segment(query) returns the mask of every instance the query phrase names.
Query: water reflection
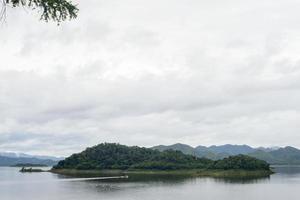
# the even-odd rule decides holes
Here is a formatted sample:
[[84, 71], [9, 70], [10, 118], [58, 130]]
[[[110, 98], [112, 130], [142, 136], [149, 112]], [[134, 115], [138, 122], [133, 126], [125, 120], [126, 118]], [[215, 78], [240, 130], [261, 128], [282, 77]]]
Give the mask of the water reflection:
[[[150, 183], [159, 184], [164, 184], [171, 185], [182, 184], [192, 181], [196, 179], [200, 179], [204, 180], [206, 179], [210, 179], [216, 182], [230, 183], [232, 184], [236, 183], [237, 184], [252, 184], [269, 181], [271, 176], [263, 177], [238, 177], [240, 178], [235, 177], [231, 178], [227, 177], [223, 178], [199, 177], [194, 177], [189, 175], [169, 174], [129, 174], [128, 179], [115, 179], [99, 180], [95, 180], [92, 182], [110, 183], [108, 184], [117, 183], [145, 183], [152, 184]], [[82, 178], [82, 181], [87, 181], [83, 178], [90, 178], [95, 176], [87, 174], [78, 174], [75, 176], [56, 175], [59, 179], [63, 179]], [[109, 174], [105, 173], [107, 174], [96, 175], [102, 177], [125, 175], [123, 174]], [[102, 189], [104, 191], [109, 190], [118, 190], [115, 188], [111, 188], [105, 184]], [[98, 186], [102, 187], [102, 185]], [[92, 181], [88, 180], [90, 182]]]
[[236, 178], [227, 178], [229, 177], [224, 178], [202, 177], [193, 177], [185, 175], [177, 175], [163, 174], [165, 175], [159, 174], [161, 175], [153, 174], [132, 174], [131, 176], [130, 174], [128, 179], [104, 180], [99, 181], [97, 182], [108, 183], [139, 183], [156, 184], [175, 185], [184, 184], [187, 182], [191, 182], [197, 180], [205, 181], [206, 180], [210, 180], [216, 182], [228, 183], [233, 184], [253, 184], [258, 183], [265, 182], [270, 180], [270, 176], [257, 178], [258, 177], [252, 177], [254, 178], [248, 177]]
[[246, 200], [263, 200], [267, 199], [278, 200], [284, 199], [295, 200], [299, 200], [298, 193], [300, 185], [300, 167], [275, 167], [276, 174], [266, 178], [252, 178], [254, 179], [244, 178], [235, 179], [229, 178], [211, 178], [205, 177], [201, 178], [191, 177], [180, 175], [158, 175], [150, 174], [144, 175], [138, 174], [129, 176], [129, 179], [111, 180], [91, 180], [69, 181], [71, 177], [49, 173], [39, 173], [25, 174], [19, 173], [17, 169], [11, 168], [0, 168], [0, 199], [7, 200], [42, 200], [40, 199], [55, 200], [59, 199], [68, 200], [94, 200], [98, 199], [113, 200], [151, 200], [155, 199], [172, 200], [186, 199], [193, 200], [203, 199], [208, 200], [220, 199], [229, 200], [238, 200], [242, 197]]
[[266, 176], [268, 177], [254, 178], [248, 178], [250, 177], [242, 178], [212, 178], [215, 180], [213, 181], [220, 182], [234, 184], [254, 184], [270, 181], [270, 176]]
[[293, 175], [300, 174], [300, 166], [296, 165], [283, 165], [279, 166], [277, 165], [273, 165], [272, 168], [273, 171], [277, 173], [288, 175]]

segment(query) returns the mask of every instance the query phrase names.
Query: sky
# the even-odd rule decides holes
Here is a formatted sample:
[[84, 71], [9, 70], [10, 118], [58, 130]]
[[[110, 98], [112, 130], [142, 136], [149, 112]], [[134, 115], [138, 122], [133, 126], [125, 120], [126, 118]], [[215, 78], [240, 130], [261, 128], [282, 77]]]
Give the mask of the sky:
[[5, 22], [0, 23], [0, 151], [10, 151], [46, 155], [66, 156], [102, 142], [112, 142], [149, 147], [160, 144], [185, 143], [194, 146], [200, 145], [243, 144], [254, 146], [294, 146], [300, 148], [300, 2], [296, 0], [253, 0], [249, 1], [229, 0], [91, 0], [77, 1], [80, 11], [77, 20], [64, 22], [59, 26], [54, 23], [46, 23], [39, 20], [39, 13], [22, 8], [8, 8]]

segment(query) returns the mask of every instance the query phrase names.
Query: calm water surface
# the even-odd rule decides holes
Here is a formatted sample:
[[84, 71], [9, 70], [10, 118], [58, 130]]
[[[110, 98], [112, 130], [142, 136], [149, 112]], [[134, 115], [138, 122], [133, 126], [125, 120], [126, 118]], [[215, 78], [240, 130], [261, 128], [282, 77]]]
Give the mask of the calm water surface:
[[49, 173], [18, 173], [19, 168], [4, 167], [0, 167], [0, 199], [4, 200], [96, 200], [102, 199], [109, 200], [177, 200], [181, 199], [192, 200], [200, 199], [207, 200], [241, 200], [239, 199], [248, 200], [280, 200], [284, 199], [293, 200], [300, 200], [300, 166], [295, 167], [276, 167], [277, 173], [268, 178], [247, 180], [203, 178], [191, 178], [174, 176], [156, 177], [158, 176], [136, 177], [131, 177], [125, 180], [100, 180], [86, 181], [82, 180], [78, 181], [62, 176]]

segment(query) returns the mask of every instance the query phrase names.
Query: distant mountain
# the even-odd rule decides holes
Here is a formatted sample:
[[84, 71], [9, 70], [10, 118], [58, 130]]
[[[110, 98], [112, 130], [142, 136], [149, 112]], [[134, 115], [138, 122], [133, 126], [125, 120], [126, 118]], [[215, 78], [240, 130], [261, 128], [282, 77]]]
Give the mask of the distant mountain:
[[231, 156], [242, 154], [251, 156], [265, 161], [271, 164], [300, 164], [300, 150], [293, 147], [287, 147], [281, 148], [277, 147], [265, 148], [264, 147], [254, 148], [247, 145], [233, 145], [229, 144], [218, 146], [214, 145], [209, 147], [201, 146], [197, 146], [196, 148], [183, 144], [176, 144], [174, 145], [166, 146], [162, 145], [154, 147], [153, 148], [160, 151], [164, 151], [169, 149], [182, 151], [183, 153], [188, 154], [194, 155], [198, 157], [203, 157], [208, 158], [214, 160], [222, 159]]
[[255, 149], [257, 150], [261, 150], [267, 152], [269, 152], [280, 149], [282, 147], [278, 147], [276, 146], [274, 147], [266, 147], [268, 148], [264, 147], [259, 147]]
[[178, 144], [174, 144], [169, 146], [161, 145], [153, 147], [151, 148], [153, 149], [161, 151], [169, 150], [170, 149], [180, 151], [185, 154], [189, 154], [191, 155], [195, 154], [195, 150], [194, 148], [190, 146], [185, 144], [177, 143]]
[[161, 145], [153, 147], [152, 148], [160, 151], [164, 151], [169, 149], [174, 150], [182, 151], [183, 153], [188, 154], [194, 155], [198, 157], [203, 157], [215, 160], [222, 159], [228, 157], [232, 155], [247, 154], [255, 151], [255, 149], [249, 146], [245, 145], [233, 145], [227, 144], [227, 145], [204, 147], [206, 146], [198, 146], [195, 148], [185, 144], [176, 143], [178, 144], [171, 145], [169, 146]]
[[265, 152], [261, 150], [256, 151], [250, 154], [249, 155], [254, 157], [260, 159], [264, 160], [272, 164], [283, 164], [296, 165], [300, 164], [300, 150], [293, 147], [288, 147], [290, 146], [283, 148], [279, 148], [279, 149], [267, 152]]
[[2, 156], [12, 158], [35, 158], [44, 160], [48, 160], [59, 161], [65, 159], [62, 157], [47, 156], [35, 155], [31, 155], [22, 153], [8, 152], [0, 152], [0, 156]]
[[203, 157], [208, 158], [213, 160], [217, 160], [225, 158], [229, 156], [229, 154], [225, 153], [217, 153], [204, 146], [197, 146], [195, 149], [195, 155], [198, 157]]
[[9, 166], [16, 165], [22, 163], [28, 163], [36, 165], [43, 165], [52, 166], [56, 164], [57, 164], [58, 161], [56, 161], [48, 159], [29, 158], [21, 157], [10, 157], [0, 156], [0, 166]]
[[272, 155], [269, 151], [264, 151], [259, 149], [259, 150], [256, 151], [248, 154], [249, 156], [257, 158], [265, 161], [271, 164], [286, 164], [284, 160], [281, 160]]
[[199, 147], [194, 148], [190, 146], [185, 144], [177, 143], [178, 144], [168, 145], [170, 146], [162, 145], [161, 145], [153, 147], [151, 148], [153, 149], [161, 151], [161, 152], [167, 150], [173, 150], [180, 151], [185, 154], [189, 155], [193, 155], [199, 157], [203, 157], [214, 160], [223, 159], [221, 158], [227, 157], [227, 155], [223, 157], [214, 153], [214, 152], [208, 150], [207, 147], [197, 146]]
[[227, 145], [215, 146], [216, 145], [208, 147], [208, 150], [213, 152], [217, 154], [224, 153], [230, 155], [247, 154], [255, 151], [255, 149], [247, 145], [237, 145], [225, 144]]

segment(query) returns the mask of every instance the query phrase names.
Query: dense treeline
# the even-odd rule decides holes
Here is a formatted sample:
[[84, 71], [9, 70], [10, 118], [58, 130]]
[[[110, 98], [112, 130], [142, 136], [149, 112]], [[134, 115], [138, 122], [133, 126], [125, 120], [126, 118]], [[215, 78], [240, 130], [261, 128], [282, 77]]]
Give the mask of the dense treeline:
[[235, 156], [230, 156], [230, 157], [215, 161], [213, 165], [211, 165], [211, 168], [216, 169], [225, 169], [223, 170], [232, 169], [236, 169], [253, 170], [260, 169], [265, 170], [269, 170], [270, 168], [269, 164], [266, 162], [262, 160], [257, 159], [246, 155], [239, 155]]
[[129, 169], [174, 170], [181, 169], [228, 169], [265, 170], [269, 169], [268, 163], [251, 157], [242, 155], [234, 156], [222, 160], [214, 161], [204, 158], [200, 158], [190, 155], [186, 155], [179, 151], [169, 150], [162, 152], [146, 148], [136, 147], [129, 147], [124, 145], [107, 143], [104, 143], [87, 149], [81, 153], [75, 154], [58, 163], [53, 169], [77, 169], [81, 170], [100, 169], [120, 169], [124, 170]]

